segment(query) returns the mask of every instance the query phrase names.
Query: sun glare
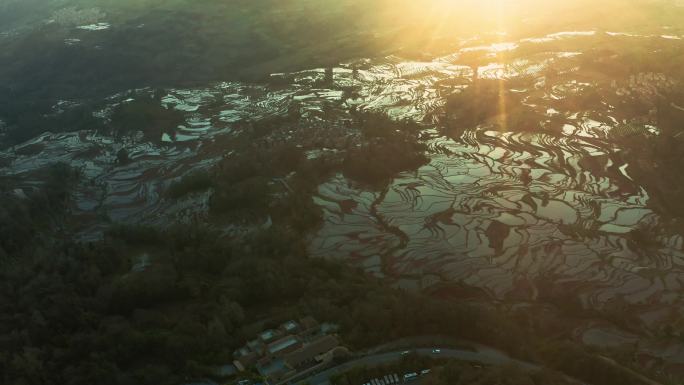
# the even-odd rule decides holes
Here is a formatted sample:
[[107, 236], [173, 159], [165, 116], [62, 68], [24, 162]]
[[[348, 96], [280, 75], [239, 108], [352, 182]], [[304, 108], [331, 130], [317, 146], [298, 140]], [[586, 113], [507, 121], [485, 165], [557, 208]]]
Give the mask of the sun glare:
[[433, 9], [444, 12], [463, 11], [474, 10], [494, 13], [499, 12], [511, 7], [515, 3], [508, 0], [486, 0], [482, 1], [460, 0], [427, 0], [424, 4]]
[[398, 7], [403, 14], [402, 18], [407, 22], [420, 24], [422, 22], [425, 29], [435, 32], [442, 32], [455, 29], [475, 31], [487, 30], [491, 32], [499, 32], [506, 29], [508, 22], [516, 19], [521, 10], [530, 8], [522, 3], [528, 3], [535, 0], [522, 1], [500, 0], [487, 0], [483, 1], [467, 0], [430, 0], [418, 2], [405, 0], [399, 3], [393, 2], [391, 7]]

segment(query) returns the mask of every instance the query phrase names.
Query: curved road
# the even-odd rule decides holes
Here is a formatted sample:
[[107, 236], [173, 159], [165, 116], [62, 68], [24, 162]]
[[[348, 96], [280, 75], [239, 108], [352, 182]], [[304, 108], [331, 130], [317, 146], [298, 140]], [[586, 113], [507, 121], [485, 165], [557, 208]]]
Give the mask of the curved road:
[[[497, 366], [509, 364], [514, 364], [529, 370], [542, 370], [541, 366], [518, 360], [510, 357], [496, 350], [488, 348], [482, 346], [478, 346], [475, 351], [445, 348], [441, 349], [439, 353], [433, 353], [433, 349], [426, 348], [412, 349], [409, 351], [425, 356], [431, 356], [437, 358], [446, 358]], [[332, 377], [346, 372], [356, 367], [363, 366], [377, 366], [391, 363], [400, 360], [403, 356], [404, 352], [400, 351], [369, 355], [326, 370], [310, 377], [298, 380], [297, 383], [307, 383], [311, 385], [329, 385]], [[571, 378], [567, 378], [579, 384], [585, 384], [582, 382]]]

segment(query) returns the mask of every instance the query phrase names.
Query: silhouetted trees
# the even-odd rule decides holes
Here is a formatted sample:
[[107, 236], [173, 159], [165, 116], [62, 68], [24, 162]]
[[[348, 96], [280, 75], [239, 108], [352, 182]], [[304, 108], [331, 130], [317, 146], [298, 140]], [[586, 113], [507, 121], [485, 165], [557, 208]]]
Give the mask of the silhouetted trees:
[[156, 142], [160, 142], [164, 133], [173, 137], [178, 126], [185, 121], [184, 115], [180, 112], [173, 109], [164, 108], [160, 103], [158, 96], [152, 97], [145, 95], [138, 95], [134, 100], [121, 102], [112, 112], [110, 125], [117, 136], [125, 135], [137, 131], [142, 131], [146, 140]]
[[206, 191], [214, 186], [214, 181], [211, 175], [205, 171], [198, 171], [185, 176], [178, 181], [171, 184], [167, 190], [167, 196], [172, 199], [178, 199], [192, 193]]
[[[79, 178], [78, 172], [62, 162], [49, 167], [43, 172], [44, 184], [35, 190], [13, 189], [0, 189], [0, 256], [15, 257], [22, 255], [25, 249], [33, 246], [34, 238], [39, 235], [49, 235], [56, 227], [62, 223], [70, 205], [70, 196], [71, 190]], [[13, 186], [8, 180], [7, 186]]]
[[380, 186], [388, 182], [388, 180], [400, 172], [414, 170], [428, 162], [425, 152], [426, 148], [418, 139], [420, 128], [416, 123], [409, 121], [395, 121], [383, 114], [367, 112], [356, 115], [356, 122], [364, 136], [365, 141], [361, 146], [349, 149], [346, 154], [342, 166], [342, 170], [345, 176], [351, 179], [371, 185]]

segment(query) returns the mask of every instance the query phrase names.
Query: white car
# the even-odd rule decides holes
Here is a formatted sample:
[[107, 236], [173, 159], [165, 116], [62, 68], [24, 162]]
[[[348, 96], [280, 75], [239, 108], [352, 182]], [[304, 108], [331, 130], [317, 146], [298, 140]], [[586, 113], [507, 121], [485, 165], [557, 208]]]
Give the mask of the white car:
[[439, 354], [441, 353], [441, 349], [433, 349], [432, 352], [434, 354]]
[[415, 380], [418, 376], [418, 374], [414, 372], [415, 373], [409, 373], [404, 375], [404, 382], [407, 382]]

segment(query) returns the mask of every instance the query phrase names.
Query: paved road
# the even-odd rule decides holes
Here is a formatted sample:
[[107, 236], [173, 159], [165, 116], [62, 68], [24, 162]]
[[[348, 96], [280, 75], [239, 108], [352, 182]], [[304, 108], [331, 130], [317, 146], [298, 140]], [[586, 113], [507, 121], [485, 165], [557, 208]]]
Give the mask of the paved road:
[[[485, 347], [477, 346], [476, 351], [442, 348], [439, 353], [433, 353], [433, 349], [426, 348], [414, 349], [410, 351], [425, 356], [431, 356], [437, 358], [445, 358], [491, 365], [501, 366], [507, 364], [516, 364], [523, 368], [530, 370], [542, 370], [540, 366], [512, 358], [496, 350]], [[402, 351], [390, 352], [370, 355], [354, 360], [324, 371], [301, 381], [314, 385], [329, 385], [332, 377], [346, 372], [356, 367], [363, 366], [377, 366], [391, 363], [400, 360], [403, 356]]]

